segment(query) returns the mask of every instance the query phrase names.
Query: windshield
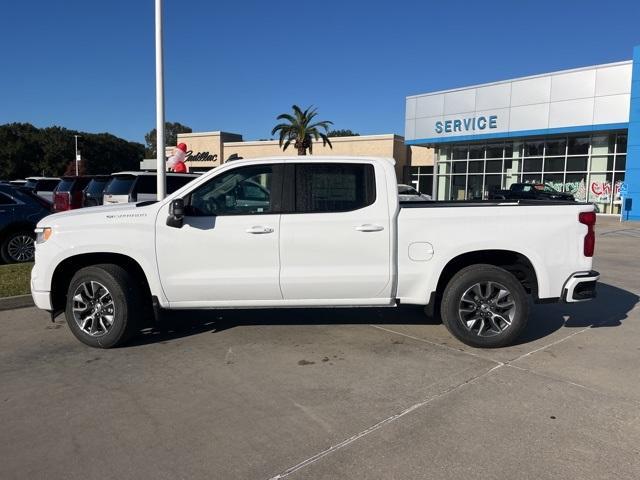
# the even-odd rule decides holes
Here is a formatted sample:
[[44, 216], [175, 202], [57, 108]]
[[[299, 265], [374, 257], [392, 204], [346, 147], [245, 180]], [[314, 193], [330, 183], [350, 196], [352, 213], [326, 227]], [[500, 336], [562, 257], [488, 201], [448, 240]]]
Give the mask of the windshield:
[[128, 195], [132, 188], [135, 181], [135, 177], [131, 175], [125, 175], [121, 176], [114, 176], [104, 190], [104, 193], [108, 195]]

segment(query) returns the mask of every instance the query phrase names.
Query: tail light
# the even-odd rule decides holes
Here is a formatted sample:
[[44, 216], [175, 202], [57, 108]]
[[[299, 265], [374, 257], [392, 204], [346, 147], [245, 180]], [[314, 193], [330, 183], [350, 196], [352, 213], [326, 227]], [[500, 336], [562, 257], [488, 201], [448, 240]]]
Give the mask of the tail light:
[[54, 192], [54, 211], [58, 212], [65, 211], [70, 209], [70, 192]]
[[596, 216], [595, 212], [591, 211], [592, 212], [583, 212], [579, 213], [579, 222], [587, 226], [588, 230], [584, 238], [583, 250], [585, 257], [593, 257], [595, 248], [595, 231], [594, 227], [596, 222]]

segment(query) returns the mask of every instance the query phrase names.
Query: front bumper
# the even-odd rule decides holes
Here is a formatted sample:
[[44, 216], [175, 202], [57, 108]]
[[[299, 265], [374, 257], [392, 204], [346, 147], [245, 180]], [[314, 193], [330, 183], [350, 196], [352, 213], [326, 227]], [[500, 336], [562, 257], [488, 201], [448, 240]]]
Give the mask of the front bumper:
[[582, 272], [573, 274], [565, 283], [563, 287], [562, 296], [563, 301], [570, 303], [584, 301], [592, 299], [596, 297], [596, 288], [597, 282], [600, 276], [599, 272], [593, 270], [588, 272]]
[[49, 291], [37, 291], [32, 289], [31, 293], [35, 306], [40, 309], [50, 311], [53, 309], [51, 301], [51, 296]]

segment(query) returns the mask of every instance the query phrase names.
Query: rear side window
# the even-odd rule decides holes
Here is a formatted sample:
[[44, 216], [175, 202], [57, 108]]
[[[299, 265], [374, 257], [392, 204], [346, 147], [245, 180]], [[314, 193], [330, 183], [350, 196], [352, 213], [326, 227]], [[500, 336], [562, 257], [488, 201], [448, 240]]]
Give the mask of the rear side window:
[[96, 195], [102, 193], [109, 179], [92, 179], [87, 186], [85, 190], [88, 194]]
[[72, 189], [74, 184], [74, 180], [72, 179], [62, 179], [56, 188], [56, 191], [61, 192], [70, 192]]
[[312, 164], [296, 164], [295, 197], [296, 213], [342, 212], [351, 211], [363, 208], [374, 203], [376, 197], [374, 167], [370, 164], [354, 164], [314, 163]]
[[114, 176], [111, 180], [107, 186], [104, 191], [105, 194], [116, 195], [128, 195], [132, 188], [136, 177], [127, 175], [128, 176]]

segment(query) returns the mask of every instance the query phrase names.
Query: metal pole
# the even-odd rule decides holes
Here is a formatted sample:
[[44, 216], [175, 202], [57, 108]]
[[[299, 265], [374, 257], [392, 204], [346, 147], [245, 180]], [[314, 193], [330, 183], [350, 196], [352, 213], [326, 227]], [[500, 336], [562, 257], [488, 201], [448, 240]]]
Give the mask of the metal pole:
[[78, 158], [78, 139], [79, 135], [74, 135], [75, 139], [75, 173], [77, 177], [79, 175]]
[[157, 143], [157, 200], [163, 200], [166, 194], [166, 178], [165, 155], [164, 118], [164, 98], [163, 75], [163, 46], [162, 23], [162, 0], [155, 0], [155, 36], [156, 58], [156, 121]]

